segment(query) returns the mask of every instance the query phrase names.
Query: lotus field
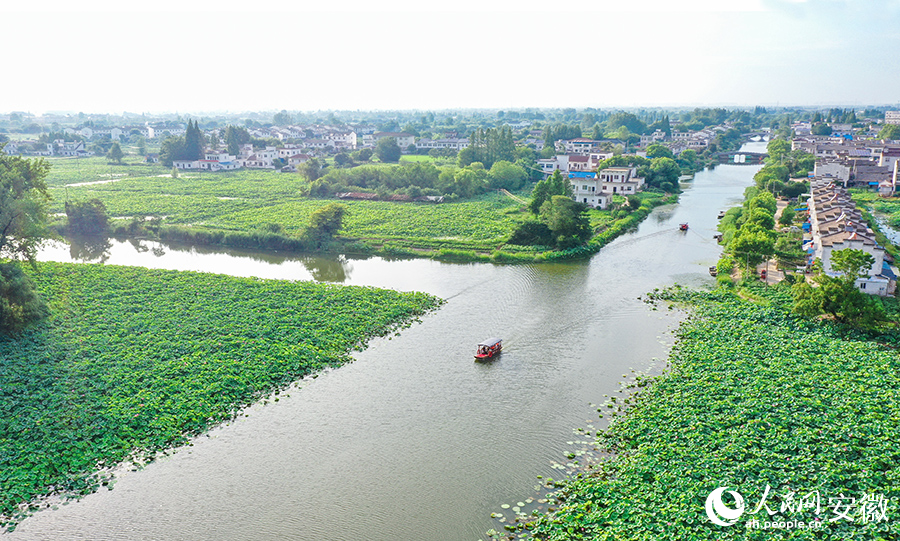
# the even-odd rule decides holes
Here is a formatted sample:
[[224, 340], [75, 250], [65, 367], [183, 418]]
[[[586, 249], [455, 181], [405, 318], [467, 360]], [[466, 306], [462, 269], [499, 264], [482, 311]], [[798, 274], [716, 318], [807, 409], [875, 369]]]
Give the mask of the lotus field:
[[0, 493], [0, 519], [11, 526], [24, 515], [21, 504], [50, 493], [81, 494], [94, 490], [103, 479], [93, 473], [131, 457], [152, 457], [157, 451], [185, 443], [187, 438], [231, 417], [242, 407], [314, 371], [348, 362], [352, 350], [362, 348], [368, 339], [394, 332], [440, 304], [441, 300], [425, 294], [311, 283], [225, 277], [218, 275], [124, 267], [41, 263], [32, 279], [53, 310], [49, 320], [17, 336], [0, 340]]
[[[623, 401], [604, 405], [602, 415], [615, 415], [609, 430], [598, 434], [599, 445], [612, 451], [614, 457], [568, 483], [557, 511], [539, 519], [529, 530], [535, 539], [670, 540], [772, 539], [883, 540], [900, 538], [900, 362], [896, 330], [877, 336], [791, 316], [788, 289], [780, 287], [750, 294], [761, 300], [751, 303], [721, 290], [711, 293], [676, 293], [673, 298], [692, 302], [693, 316], [684, 323], [670, 359], [671, 369], [659, 377], [632, 382], [633, 395], [626, 394], [625, 416], [617, 414]], [[743, 513], [736, 499], [729, 491], [742, 496]], [[718, 500], [713, 491], [725, 487]], [[766, 522], [781, 525], [766, 529]]]

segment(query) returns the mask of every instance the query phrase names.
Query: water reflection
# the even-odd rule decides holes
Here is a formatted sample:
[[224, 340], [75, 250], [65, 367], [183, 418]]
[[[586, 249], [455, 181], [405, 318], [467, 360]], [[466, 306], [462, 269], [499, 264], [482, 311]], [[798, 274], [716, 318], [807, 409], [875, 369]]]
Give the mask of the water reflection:
[[322, 257], [307, 257], [300, 260], [303, 265], [309, 272], [315, 281], [322, 282], [344, 283], [348, 278], [352, 267], [341, 255], [333, 259], [329, 259]]
[[106, 263], [110, 256], [110, 250], [112, 246], [108, 237], [101, 237], [75, 236], [70, 239], [69, 253], [72, 260], [77, 262], [92, 263]]

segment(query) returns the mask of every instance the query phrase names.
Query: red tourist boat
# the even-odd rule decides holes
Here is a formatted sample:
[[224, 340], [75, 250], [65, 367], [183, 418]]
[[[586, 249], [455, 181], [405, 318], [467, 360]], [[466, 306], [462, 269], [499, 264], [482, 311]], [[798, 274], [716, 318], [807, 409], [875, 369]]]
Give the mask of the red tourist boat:
[[688, 229], [688, 223], [682, 223], [679, 225], [679, 229], [682, 231], [687, 231]]
[[484, 341], [478, 344], [476, 352], [474, 356], [476, 360], [487, 359], [492, 358], [500, 353], [502, 349], [502, 340], [498, 338], [493, 338]]

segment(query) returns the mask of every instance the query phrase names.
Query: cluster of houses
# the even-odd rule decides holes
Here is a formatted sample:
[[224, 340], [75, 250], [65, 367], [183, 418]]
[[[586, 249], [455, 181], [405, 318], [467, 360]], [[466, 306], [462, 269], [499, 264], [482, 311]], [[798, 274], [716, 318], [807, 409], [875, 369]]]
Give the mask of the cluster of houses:
[[868, 228], [846, 189], [831, 178], [816, 177], [811, 179], [811, 193], [807, 202], [809, 218], [804, 225], [804, 234], [803, 247], [807, 254], [807, 264], [811, 265], [816, 260], [821, 261], [825, 273], [832, 276], [840, 274], [833, 271], [831, 263], [831, 254], [836, 251], [846, 249], [862, 250], [874, 257], [874, 263], [868, 271], [868, 275], [857, 280], [855, 286], [864, 292], [875, 295], [893, 295], [896, 290], [898, 270], [891, 266], [892, 259], [878, 243], [872, 230]]
[[900, 143], [875, 140], [856, 140], [838, 136], [817, 136], [807, 135], [793, 138], [792, 149], [800, 149], [816, 156], [816, 160], [814, 173], [816, 177], [826, 178], [845, 187], [860, 187], [878, 191], [883, 197], [891, 197], [898, 194], [898, 163], [900, 159]]
[[267, 169], [296, 170], [296, 166], [310, 160], [311, 156], [302, 152], [300, 145], [286, 145], [282, 147], [267, 146], [263, 149], [254, 149], [253, 144], [245, 144], [240, 147], [240, 152], [238, 156], [230, 155], [226, 151], [218, 149], [210, 149], [205, 152], [203, 158], [198, 160], [173, 160], [173, 167], [180, 170], [226, 171], [243, 168], [260, 169]]

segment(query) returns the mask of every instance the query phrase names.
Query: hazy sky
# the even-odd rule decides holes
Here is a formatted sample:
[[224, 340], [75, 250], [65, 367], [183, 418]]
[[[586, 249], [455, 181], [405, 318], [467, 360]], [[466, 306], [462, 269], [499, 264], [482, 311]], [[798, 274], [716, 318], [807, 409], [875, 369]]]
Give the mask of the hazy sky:
[[267, 0], [152, 0], [130, 9], [122, 0], [43, 0], [37, 8], [24, 1], [0, 8], [0, 48], [3, 52], [0, 112], [64, 110], [91, 112], [196, 112], [265, 110], [502, 108], [563, 106], [582, 107], [697, 105], [867, 105], [900, 103], [900, 0], [597, 0], [541, 1], [454, 0], [441, 3], [424, 0], [291, 2]]

